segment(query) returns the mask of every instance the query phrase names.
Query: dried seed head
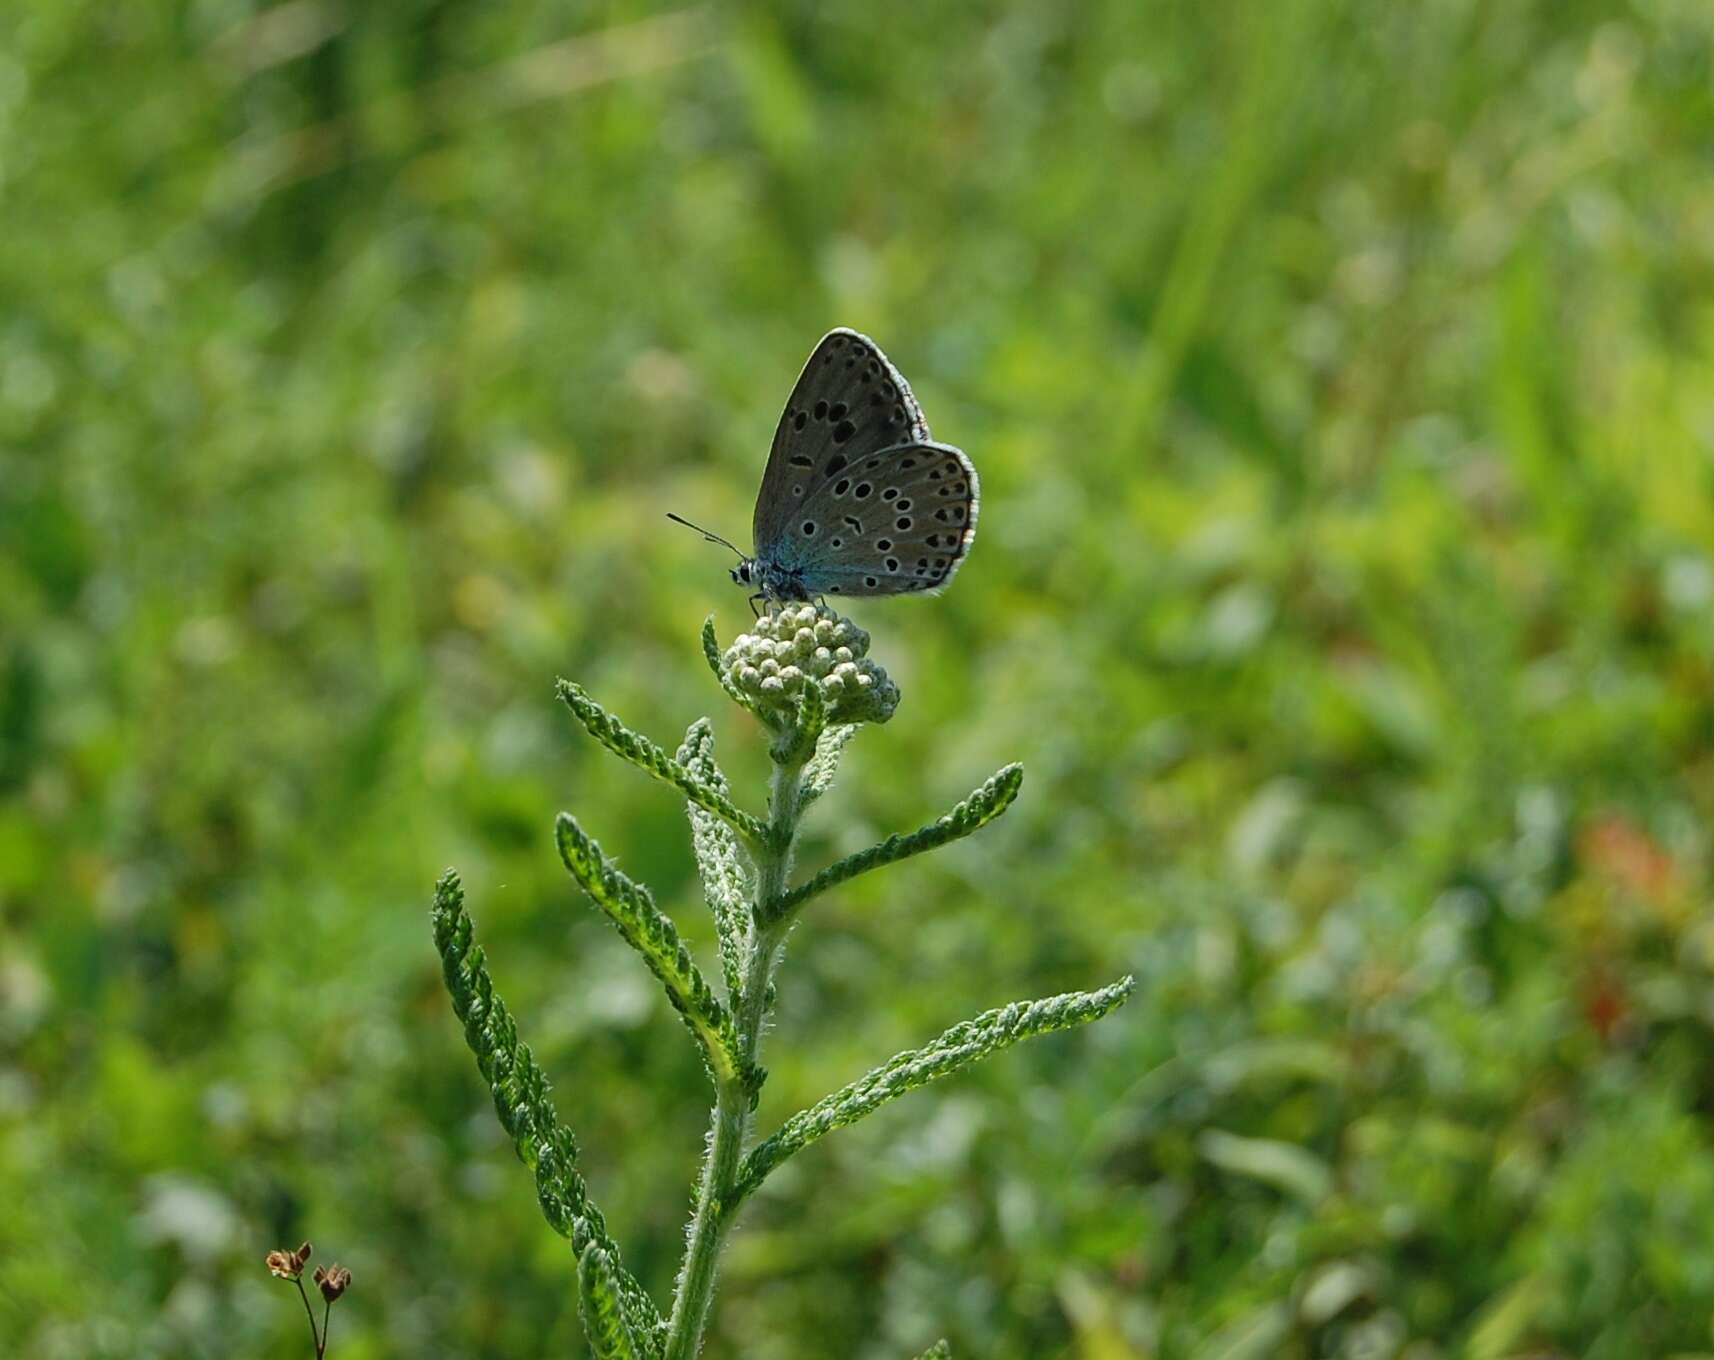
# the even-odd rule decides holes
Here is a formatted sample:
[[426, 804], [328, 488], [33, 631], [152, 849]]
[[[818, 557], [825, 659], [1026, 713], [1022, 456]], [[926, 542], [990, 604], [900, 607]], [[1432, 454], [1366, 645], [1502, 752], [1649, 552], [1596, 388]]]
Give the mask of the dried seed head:
[[805, 685], [818, 685], [827, 706], [829, 721], [839, 723], [886, 722], [899, 703], [899, 691], [882, 667], [866, 658], [871, 639], [864, 630], [826, 606], [803, 603], [782, 603], [756, 620], [750, 632], [739, 635], [721, 657], [721, 668], [727, 680], [761, 707], [788, 717], [795, 709]]
[[338, 1299], [348, 1287], [351, 1281], [351, 1272], [336, 1263], [327, 1267], [318, 1267], [314, 1274], [314, 1281], [325, 1299], [330, 1303]]
[[312, 1244], [306, 1240], [296, 1251], [276, 1250], [268, 1252], [265, 1263], [270, 1272], [276, 1277], [289, 1280], [299, 1280], [305, 1264], [312, 1254]]

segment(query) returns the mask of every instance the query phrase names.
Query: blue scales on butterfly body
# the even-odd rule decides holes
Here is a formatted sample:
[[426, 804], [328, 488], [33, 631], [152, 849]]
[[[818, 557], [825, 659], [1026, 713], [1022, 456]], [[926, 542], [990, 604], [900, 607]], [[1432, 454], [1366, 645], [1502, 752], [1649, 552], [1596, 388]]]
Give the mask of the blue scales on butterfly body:
[[835, 329], [819, 342], [796, 383], [776, 431], [753, 515], [754, 554], [732, 570], [733, 579], [772, 600], [810, 600], [822, 595], [870, 596], [935, 591], [950, 582], [973, 541], [979, 507], [979, 481], [972, 462], [960, 449], [931, 440], [927, 423], [906, 382], [874, 342], [850, 329]]

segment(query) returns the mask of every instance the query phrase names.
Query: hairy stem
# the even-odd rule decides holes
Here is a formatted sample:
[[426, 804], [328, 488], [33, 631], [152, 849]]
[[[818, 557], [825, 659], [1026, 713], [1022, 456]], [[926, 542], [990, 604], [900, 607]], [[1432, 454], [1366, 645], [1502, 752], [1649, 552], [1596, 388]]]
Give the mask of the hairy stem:
[[[693, 1360], [699, 1351], [712, 1295], [719, 1253], [737, 1203], [736, 1191], [744, 1145], [750, 1129], [753, 1093], [739, 1076], [719, 1084], [709, 1139], [664, 1350], [664, 1360]], [[767, 834], [756, 850], [756, 885], [740, 993], [735, 1006], [735, 1022], [740, 1048], [750, 1068], [758, 1064], [770, 981], [787, 922], [762, 923], [762, 906], [784, 897], [800, 812], [799, 794], [804, 761], [774, 766]]]

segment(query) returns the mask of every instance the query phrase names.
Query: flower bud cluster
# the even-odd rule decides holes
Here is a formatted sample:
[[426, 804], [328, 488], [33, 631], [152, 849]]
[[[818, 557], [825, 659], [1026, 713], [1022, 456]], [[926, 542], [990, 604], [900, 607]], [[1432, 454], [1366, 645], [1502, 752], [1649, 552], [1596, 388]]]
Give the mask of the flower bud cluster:
[[820, 687], [829, 720], [836, 723], [886, 722], [899, 704], [899, 690], [881, 666], [865, 658], [871, 641], [866, 631], [824, 605], [784, 603], [757, 619], [750, 632], [739, 635], [720, 660], [729, 681], [761, 708], [790, 715], [806, 685], [814, 684]]

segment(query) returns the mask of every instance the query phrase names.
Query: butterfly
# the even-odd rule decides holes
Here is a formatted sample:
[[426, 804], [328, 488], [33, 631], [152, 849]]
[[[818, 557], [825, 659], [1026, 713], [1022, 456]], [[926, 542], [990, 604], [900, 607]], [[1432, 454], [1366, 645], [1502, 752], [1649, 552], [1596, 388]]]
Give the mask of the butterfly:
[[970, 549], [980, 502], [977, 470], [961, 449], [932, 440], [924, 417], [905, 380], [872, 339], [842, 327], [821, 338], [800, 375], [776, 429], [753, 515], [754, 556], [746, 557], [736, 546], [674, 514], [668, 517], [739, 553], [731, 579], [756, 591], [750, 600], [810, 600], [823, 595], [873, 596], [937, 590], [949, 583]]

